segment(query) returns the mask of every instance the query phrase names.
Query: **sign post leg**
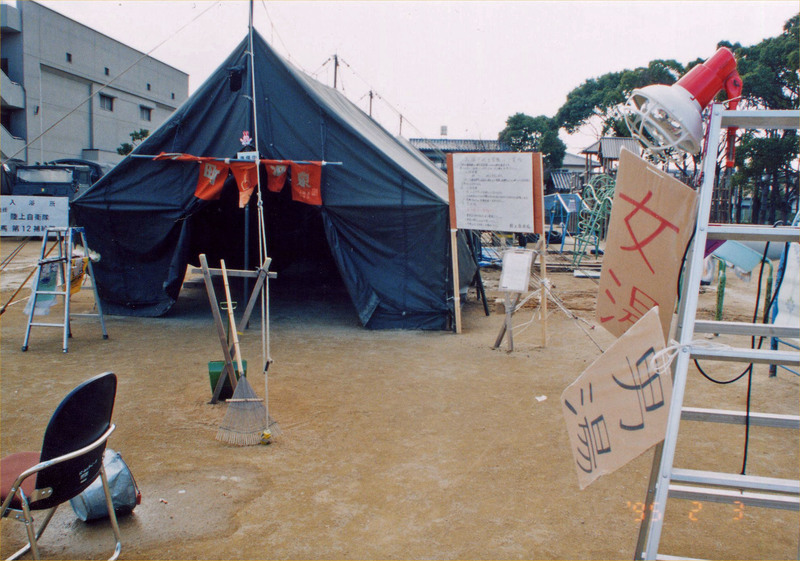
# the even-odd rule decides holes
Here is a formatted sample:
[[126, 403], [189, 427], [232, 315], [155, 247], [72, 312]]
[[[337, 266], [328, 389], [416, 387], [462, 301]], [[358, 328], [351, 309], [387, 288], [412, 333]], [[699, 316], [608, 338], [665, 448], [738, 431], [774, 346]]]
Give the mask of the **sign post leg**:
[[459, 274], [457, 244], [457, 229], [451, 229], [451, 249], [453, 269], [454, 306], [455, 322], [455, 329], [457, 334], [461, 334], [461, 320]]
[[[513, 340], [512, 317], [516, 301], [512, 304], [510, 292], [506, 292], [505, 297], [505, 307], [506, 317], [505, 321], [508, 344], [508, 352], [513, 352]], [[515, 299], [518, 301], [519, 298]]]
[[539, 243], [540, 265], [540, 273], [542, 285], [540, 295], [540, 310], [542, 315], [541, 328], [542, 347], [546, 347], [547, 341], [547, 298], [546, 285], [547, 281], [546, 270], [546, 259], [547, 251], [544, 236], [540, 236]]

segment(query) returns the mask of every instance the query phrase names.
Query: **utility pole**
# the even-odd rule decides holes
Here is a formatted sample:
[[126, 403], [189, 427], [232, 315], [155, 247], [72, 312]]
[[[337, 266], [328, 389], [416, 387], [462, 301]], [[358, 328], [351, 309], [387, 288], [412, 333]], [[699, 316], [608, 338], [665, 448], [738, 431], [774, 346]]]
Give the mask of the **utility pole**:
[[338, 66], [339, 65], [338, 60], [338, 56], [339, 55], [335, 54], [333, 55], [334, 61], [334, 82], [333, 86], [335, 90], [337, 88], [337, 84]]
[[371, 89], [369, 92], [369, 116], [372, 117], [372, 106], [373, 96], [373, 92]]
[[402, 130], [403, 118], [402, 113], [399, 118], [399, 136], [402, 136]]

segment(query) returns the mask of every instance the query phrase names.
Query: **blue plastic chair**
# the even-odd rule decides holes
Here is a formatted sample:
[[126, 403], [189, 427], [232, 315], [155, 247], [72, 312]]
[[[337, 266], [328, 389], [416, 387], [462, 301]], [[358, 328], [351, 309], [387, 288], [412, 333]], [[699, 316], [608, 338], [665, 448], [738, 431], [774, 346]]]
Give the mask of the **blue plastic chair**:
[[[31, 550], [35, 559], [40, 559], [38, 541], [59, 505], [79, 495], [99, 476], [102, 482], [111, 523], [116, 542], [114, 553], [110, 560], [117, 559], [121, 550], [121, 537], [102, 460], [107, 441], [115, 427], [111, 422], [117, 384], [116, 374], [108, 372], [87, 380], [72, 390], [57, 407], [45, 431], [41, 452], [19, 452], [0, 459], [0, 485], [2, 505], [0, 517], [12, 516], [26, 526], [29, 543], [8, 559], [15, 559]], [[46, 511], [40, 527], [36, 531], [32, 512]]]

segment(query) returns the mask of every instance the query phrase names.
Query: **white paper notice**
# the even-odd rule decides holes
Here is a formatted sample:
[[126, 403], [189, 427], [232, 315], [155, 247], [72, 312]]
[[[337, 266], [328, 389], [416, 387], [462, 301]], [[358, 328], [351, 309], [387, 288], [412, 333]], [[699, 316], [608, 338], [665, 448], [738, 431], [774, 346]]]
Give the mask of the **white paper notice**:
[[503, 255], [501, 276], [499, 284], [499, 290], [503, 291], [523, 293], [529, 291], [530, 272], [532, 263], [533, 252], [525, 250], [512, 250], [506, 251]]
[[453, 183], [455, 208], [458, 219], [458, 228], [491, 231], [532, 233], [534, 229], [533, 164], [530, 153], [467, 153], [453, 155]]

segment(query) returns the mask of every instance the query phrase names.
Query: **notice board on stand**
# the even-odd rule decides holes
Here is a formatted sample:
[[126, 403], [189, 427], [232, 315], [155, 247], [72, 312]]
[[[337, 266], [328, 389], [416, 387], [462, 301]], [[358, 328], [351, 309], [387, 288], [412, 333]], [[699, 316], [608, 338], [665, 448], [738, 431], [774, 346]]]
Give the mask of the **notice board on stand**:
[[498, 288], [501, 291], [523, 293], [528, 291], [533, 257], [533, 252], [528, 250], [508, 250], [503, 254], [502, 261], [501, 275]]
[[[540, 234], [542, 280], [546, 276], [544, 233], [543, 162], [541, 153], [521, 152], [448, 153], [447, 159], [452, 253], [453, 257], [456, 332], [460, 332], [460, 303], [458, 281], [458, 266], [456, 246], [456, 232], [458, 228], [474, 230]], [[542, 288], [541, 304], [545, 305], [546, 297]], [[543, 339], [546, 339], [546, 328], [543, 324]]]
[[448, 154], [448, 172], [450, 203], [451, 229], [456, 228], [489, 231], [531, 233], [544, 234], [542, 163], [542, 155], [538, 153], [505, 153], [466, 153]]

